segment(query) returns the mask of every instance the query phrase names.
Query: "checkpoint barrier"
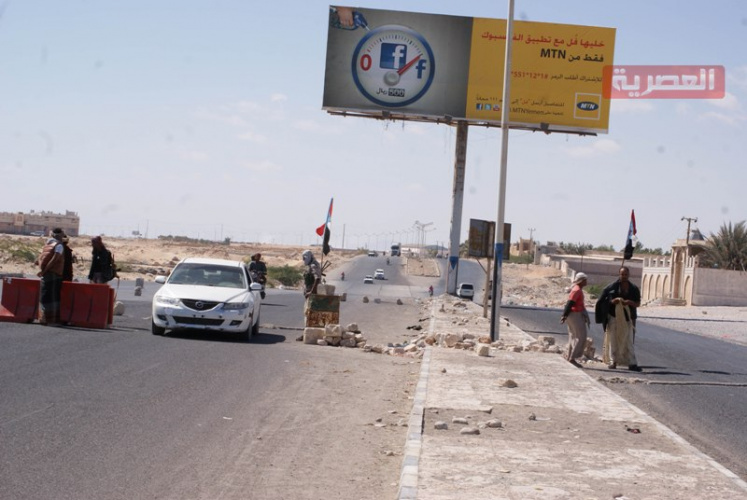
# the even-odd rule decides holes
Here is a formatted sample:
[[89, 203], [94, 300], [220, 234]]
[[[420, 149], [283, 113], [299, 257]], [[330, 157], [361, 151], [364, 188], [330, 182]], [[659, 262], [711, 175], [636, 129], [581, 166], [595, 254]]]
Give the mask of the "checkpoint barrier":
[[69, 325], [92, 328], [106, 328], [112, 324], [115, 294], [115, 290], [108, 285], [70, 282], [63, 282], [61, 294], [60, 321]]
[[340, 295], [326, 295], [312, 294], [306, 299], [305, 312], [305, 327], [323, 327], [329, 324], [339, 324], [340, 316]]
[[3, 285], [2, 290], [2, 296], [0, 299], [0, 321], [26, 323], [30, 323], [37, 319], [39, 308], [40, 287], [41, 283], [39, 279], [32, 279], [9, 277], [5, 277], [2, 281]]

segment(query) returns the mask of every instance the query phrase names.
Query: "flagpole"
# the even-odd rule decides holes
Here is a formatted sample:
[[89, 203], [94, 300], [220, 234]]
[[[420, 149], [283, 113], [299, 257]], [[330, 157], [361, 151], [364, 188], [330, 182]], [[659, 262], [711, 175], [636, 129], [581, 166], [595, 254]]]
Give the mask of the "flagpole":
[[[320, 282], [321, 284], [325, 283], [323, 273], [324, 256], [323, 247], [323, 234], [320, 238], [321, 238], [322, 243], [320, 247], [321, 249], [320, 254], [321, 252], [320, 259]], [[326, 230], [326, 221], [324, 226]], [[318, 239], [317, 237], [317, 242], [319, 241], [319, 237]]]
[[322, 274], [322, 278], [321, 276], [322, 283], [326, 283], [324, 272], [325, 242], [326, 244], [326, 248], [329, 248], [328, 242], [331, 235], [331, 230], [330, 228], [333, 203], [334, 198], [331, 198], [329, 207], [325, 221], [324, 225], [320, 228], [316, 230], [318, 235], [321, 228], [322, 246], [320, 262], [320, 271]]

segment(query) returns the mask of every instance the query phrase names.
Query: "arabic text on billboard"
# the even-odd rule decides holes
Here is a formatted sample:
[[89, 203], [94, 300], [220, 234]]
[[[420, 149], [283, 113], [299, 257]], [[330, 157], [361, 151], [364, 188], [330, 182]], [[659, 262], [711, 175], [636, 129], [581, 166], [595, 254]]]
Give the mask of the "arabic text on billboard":
[[[462, 119], [484, 123], [499, 123], [501, 118], [506, 35], [506, 20], [353, 8], [353, 26], [342, 26], [337, 8], [330, 8], [323, 108], [329, 111], [388, 112], [393, 115]], [[549, 124], [552, 130], [607, 133], [609, 118], [609, 98], [603, 95], [603, 68], [613, 64], [615, 29], [561, 24], [514, 21], [509, 118], [511, 127], [541, 128], [542, 124]]]

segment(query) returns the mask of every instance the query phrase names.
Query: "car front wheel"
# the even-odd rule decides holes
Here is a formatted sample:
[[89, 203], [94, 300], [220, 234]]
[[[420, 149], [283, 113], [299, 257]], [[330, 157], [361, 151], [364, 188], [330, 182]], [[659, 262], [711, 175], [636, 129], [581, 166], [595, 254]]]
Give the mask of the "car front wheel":
[[166, 329], [157, 325], [152, 320], [151, 330], [153, 335], [164, 335]]
[[255, 332], [252, 324], [250, 323], [244, 331], [239, 332], [239, 337], [242, 341], [249, 342], [250, 342], [252, 336]]
[[260, 315], [258, 312], [257, 316], [256, 321], [252, 327], [251, 328], [251, 334], [253, 335], [257, 335], [259, 334], [260, 320]]

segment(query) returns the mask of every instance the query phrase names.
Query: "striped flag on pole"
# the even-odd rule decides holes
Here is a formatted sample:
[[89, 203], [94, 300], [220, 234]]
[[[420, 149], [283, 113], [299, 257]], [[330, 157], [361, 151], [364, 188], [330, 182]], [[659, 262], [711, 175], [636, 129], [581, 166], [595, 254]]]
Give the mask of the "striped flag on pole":
[[315, 230], [318, 235], [323, 237], [323, 244], [322, 251], [323, 255], [327, 255], [330, 251], [329, 241], [330, 239], [330, 231], [331, 221], [333, 206], [333, 198], [331, 198], [328, 212], [326, 222]]
[[634, 249], [634, 239], [636, 244], [637, 242], [636, 236], [637, 232], [634, 210], [631, 210], [631, 218], [624, 251], [623, 260], [629, 260], [632, 258]]

